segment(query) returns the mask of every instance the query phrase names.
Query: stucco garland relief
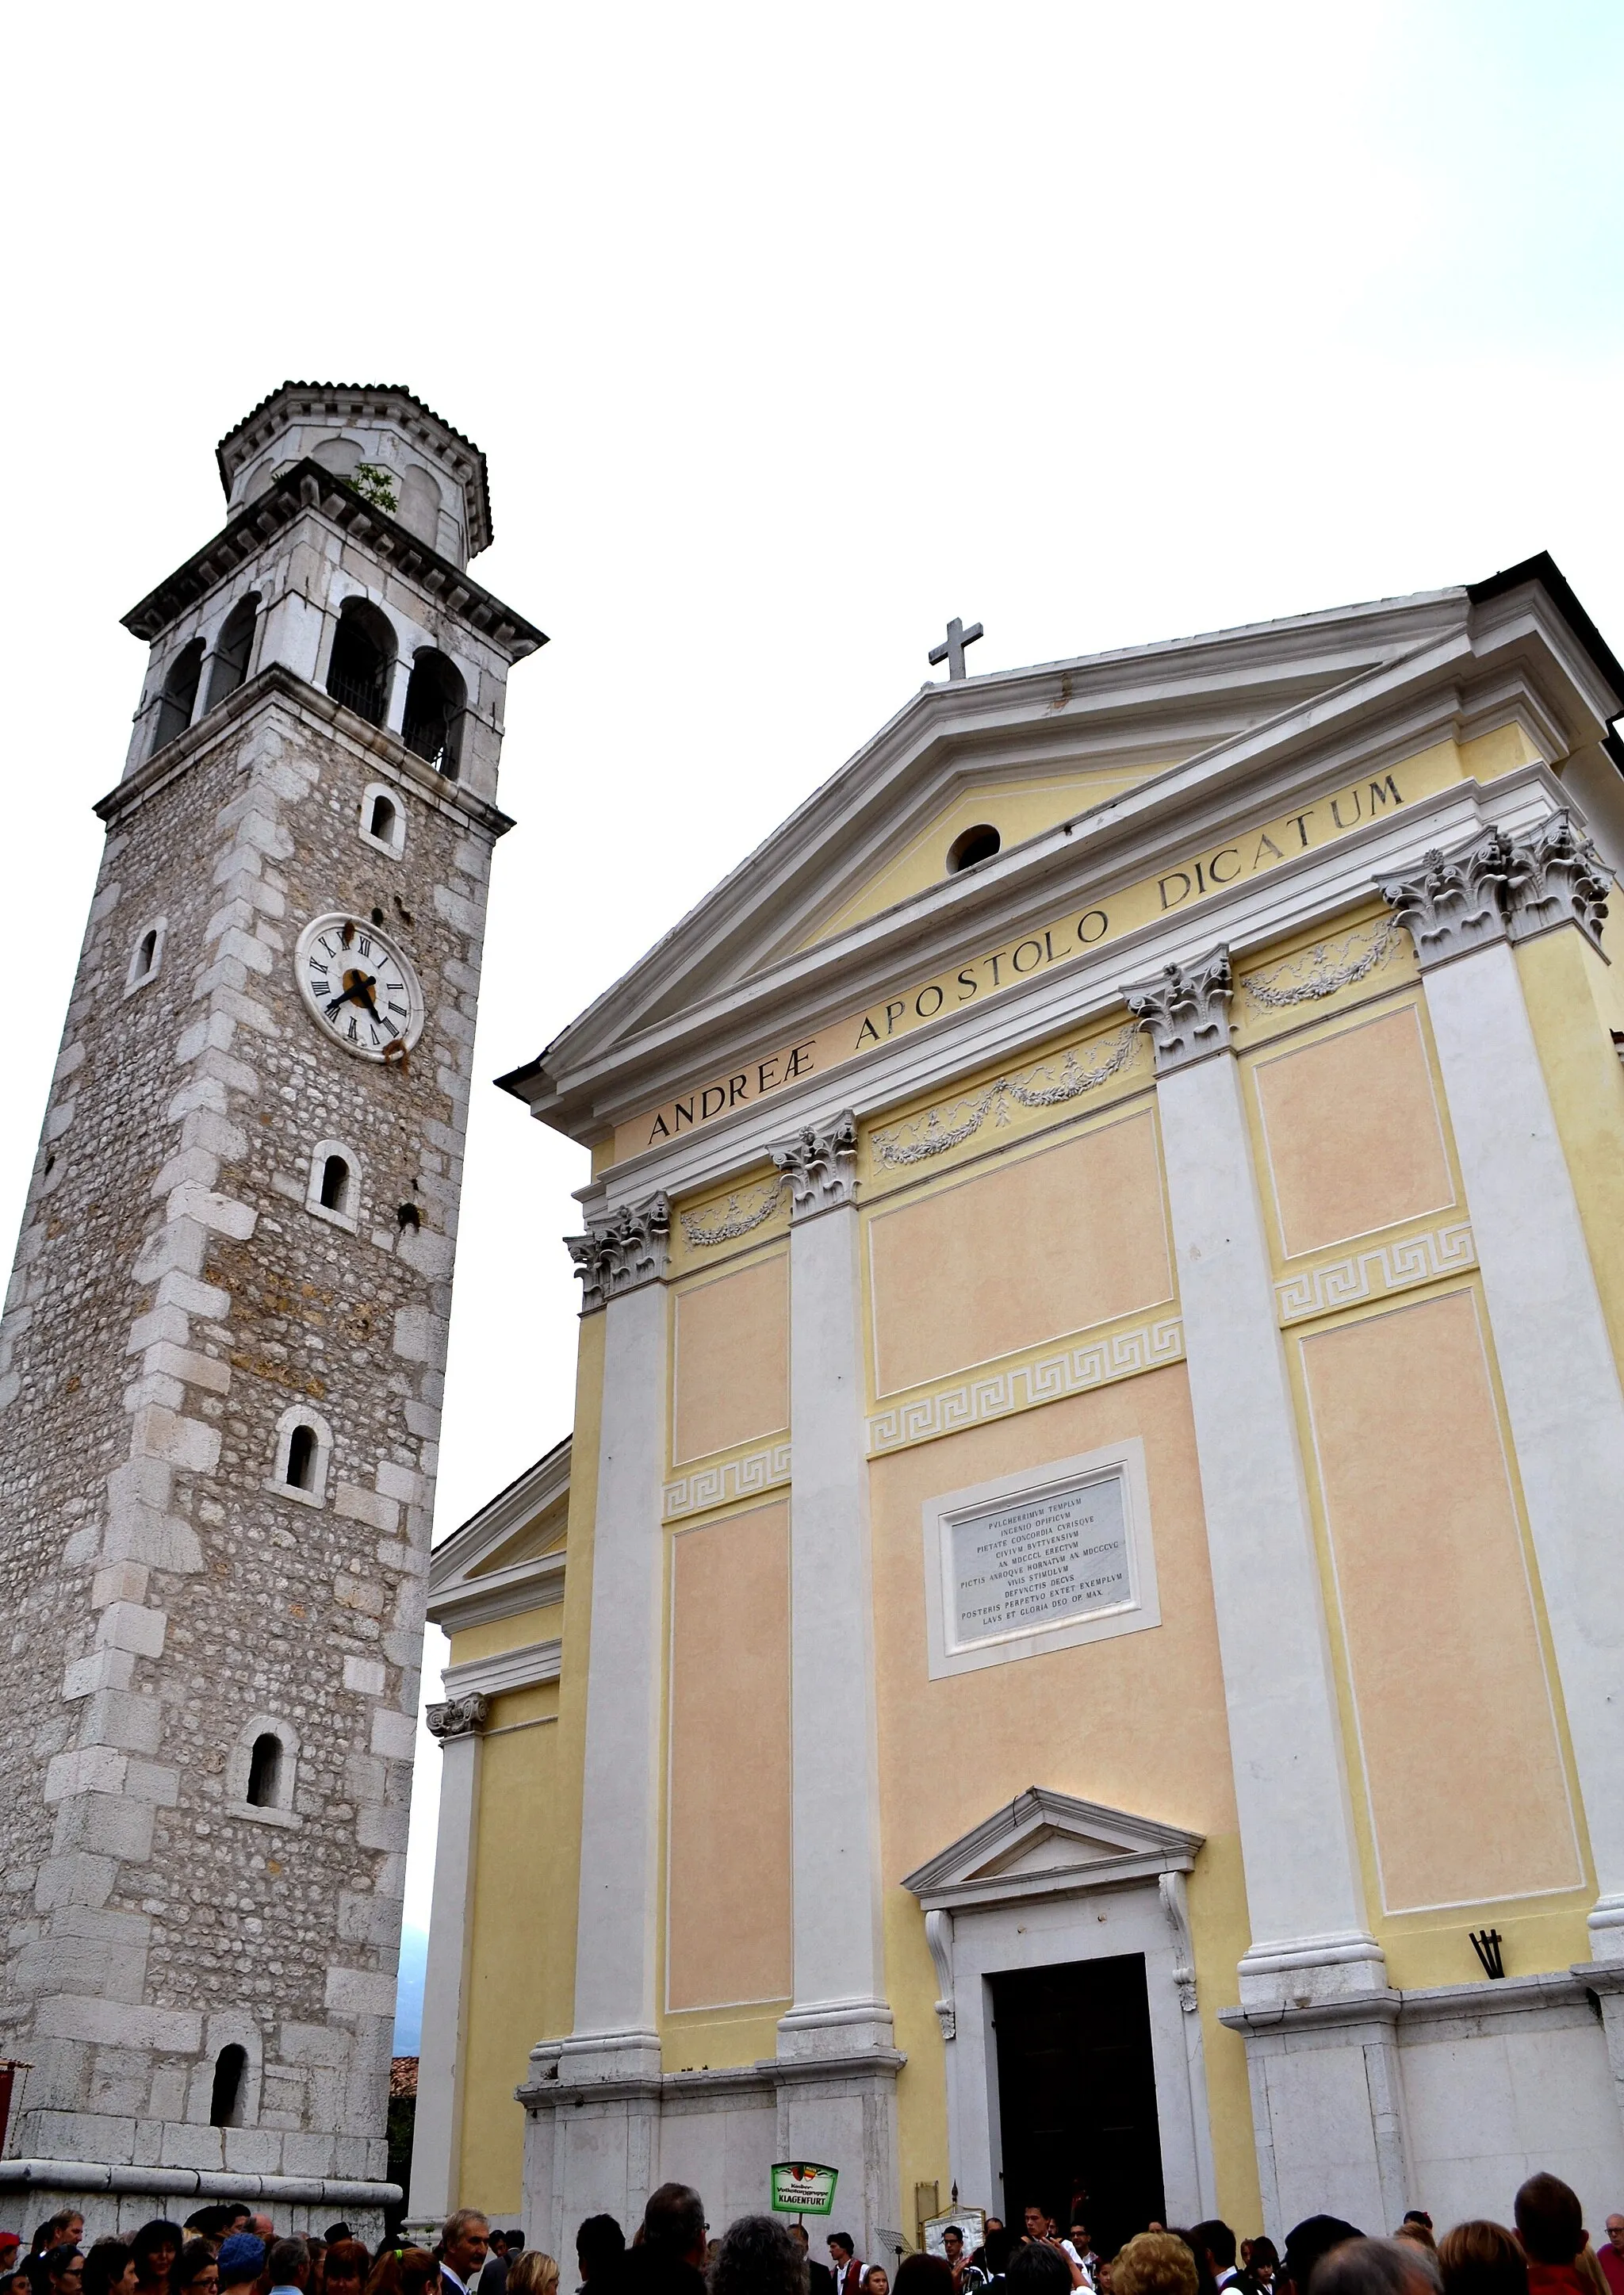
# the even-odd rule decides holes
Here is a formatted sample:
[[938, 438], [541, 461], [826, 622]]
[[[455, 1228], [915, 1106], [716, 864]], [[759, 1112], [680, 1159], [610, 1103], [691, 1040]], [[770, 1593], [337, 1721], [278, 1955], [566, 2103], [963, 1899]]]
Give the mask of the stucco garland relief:
[[791, 1474], [791, 1444], [786, 1438], [742, 1455], [706, 1464], [667, 1483], [664, 1490], [664, 1519], [669, 1523], [788, 1483]]
[[733, 1191], [718, 1205], [713, 1204], [701, 1212], [683, 1212], [679, 1214], [684, 1239], [690, 1248], [711, 1248], [739, 1238], [765, 1223], [771, 1217], [790, 1183], [787, 1173], [779, 1173], [755, 1190], [745, 1189]]
[[1397, 917], [1390, 917], [1357, 929], [1338, 940], [1319, 941], [1280, 964], [1241, 976], [1242, 991], [1250, 1006], [1269, 1011], [1318, 1001], [1360, 981], [1388, 962], [1401, 943], [1402, 933]]
[[1276, 1284], [1279, 1321], [1283, 1327], [1387, 1294], [1409, 1289], [1476, 1265], [1475, 1250], [1469, 1221], [1460, 1220], [1440, 1228], [1347, 1254], [1300, 1272]]
[[938, 1393], [913, 1398], [871, 1416], [868, 1422], [868, 1451], [874, 1456], [932, 1440], [961, 1428], [1008, 1416], [1180, 1360], [1185, 1351], [1181, 1319], [1177, 1314], [1135, 1326], [962, 1381]]
[[1070, 1047], [1060, 1059], [1052, 1056], [1024, 1070], [997, 1079], [977, 1093], [944, 1102], [898, 1125], [871, 1134], [870, 1145], [877, 1164], [887, 1168], [903, 1168], [946, 1152], [974, 1136], [992, 1114], [996, 1129], [1008, 1124], [1010, 1101], [1024, 1108], [1041, 1109], [1065, 1104], [1101, 1086], [1133, 1065], [1142, 1041], [1137, 1023], [1121, 1028], [1103, 1058], [1090, 1064]]

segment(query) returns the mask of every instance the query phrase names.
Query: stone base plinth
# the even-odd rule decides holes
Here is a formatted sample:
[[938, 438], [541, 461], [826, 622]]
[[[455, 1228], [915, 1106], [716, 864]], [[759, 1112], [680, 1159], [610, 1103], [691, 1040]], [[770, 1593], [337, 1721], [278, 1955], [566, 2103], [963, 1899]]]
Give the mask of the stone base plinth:
[[355, 2236], [374, 2247], [383, 2235], [385, 2212], [404, 2197], [399, 2185], [352, 2179], [273, 2176], [37, 2159], [0, 2160], [0, 2200], [8, 2213], [14, 2195], [19, 2217], [30, 2223], [71, 2205], [85, 2216], [86, 2242], [104, 2234], [126, 2234], [157, 2217], [180, 2222], [199, 2208], [220, 2201], [239, 2201], [269, 2216], [278, 2234], [321, 2234], [334, 2219], [346, 2220]]

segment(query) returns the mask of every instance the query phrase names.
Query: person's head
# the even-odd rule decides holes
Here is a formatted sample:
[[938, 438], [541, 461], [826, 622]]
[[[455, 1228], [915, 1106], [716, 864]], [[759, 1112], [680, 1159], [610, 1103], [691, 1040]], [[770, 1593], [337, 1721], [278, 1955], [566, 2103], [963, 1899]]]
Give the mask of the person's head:
[[1087, 2256], [1090, 2247], [1090, 2237], [1086, 2219], [1078, 2214], [1069, 2226], [1068, 2235], [1072, 2243], [1081, 2256]]
[[605, 2213], [584, 2218], [576, 2234], [576, 2253], [580, 2279], [583, 2284], [613, 2274], [625, 2250], [625, 2238], [617, 2219]]
[[704, 2203], [697, 2191], [685, 2185], [673, 2182], [662, 2185], [650, 2195], [645, 2208], [642, 2225], [643, 2244], [669, 2258], [682, 2259], [698, 2268], [704, 2266], [706, 2234]]
[[53, 2245], [46, 2250], [47, 2282], [51, 2295], [79, 2295], [86, 2259], [76, 2247], [64, 2242]]
[[[1059, 2249], [1043, 2244], [1036, 2237], [1018, 2246], [1008, 2260], [1005, 2274], [1010, 2295], [1072, 2295], [1071, 2265]], [[899, 2272], [899, 2289], [902, 2276]]]
[[1452, 2227], [1439, 2243], [1437, 2252], [1445, 2295], [1528, 2295], [1527, 2259], [1513, 2233], [1498, 2224], [1486, 2219], [1473, 2219]]
[[445, 2263], [459, 2280], [467, 2282], [482, 2265], [488, 2250], [489, 2226], [487, 2217], [478, 2210], [462, 2208], [453, 2212], [444, 2224], [440, 2245]]
[[1270, 2285], [1279, 2266], [1279, 2255], [1272, 2241], [1264, 2235], [1260, 2235], [1245, 2243], [1249, 2249], [1248, 2268], [1262, 2285]]
[[104, 2237], [94, 2242], [86, 2258], [81, 2283], [85, 2295], [135, 2295], [137, 2274], [132, 2246], [114, 2237]]
[[861, 2295], [889, 2295], [890, 2283], [888, 2275], [884, 2266], [877, 2264], [869, 2266], [863, 2275], [861, 2284]]
[[375, 2264], [367, 2284], [367, 2295], [438, 2295], [439, 2272], [437, 2262], [429, 2251], [420, 2247], [395, 2248], [388, 2245]]
[[1342, 2242], [1364, 2236], [1358, 2228], [1343, 2219], [1326, 2215], [1317, 2215], [1302, 2220], [1288, 2233], [1281, 2275], [1299, 2295], [1308, 2295], [1309, 2283], [1318, 2264]]
[[1145, 2232], [1130, 2240], [1112, 2262], [1112, 2295], [1196, 2295], [1198, 2278], [1193, 2250], [1184, 2239], [1166, 2232]]
[[1428, 2251], [1435, 2252], [1437, 2246], [1430, 2226], [1407, 2215], [1393, 2236], [1408, 2241]]
[[1614, 2212], [1607, 2217], [1605, 2226], [1607, 2241], [1616, 2253], [1624, 2254], [1624, 2214]]
[[26, 2271], [13, 2269], [0, 2273], [0, 2295], [34, 2295], [32, 2282]]
[[990, 2218], [983, 2249], [987, 2270], [993, 2276], [1001, 2276], [1006, 2273], [1010, 2257], [1019, 2244], [1016, 2234], [1000, 2221]]
[[311, 2259], [309, 2245], [303, 2237], [283, 2237], [271, 2242], [265, 2256], [271, 2288], [275, 2289], [294, 2288], [303, 2290], [309, 2286], [311, 2275]]
[[1538, 2173], [1527, 2179], [1516, 2193], [1514, 2216], [1517, 2233], [1530, 2262], [1569, 2265], [1585, 2243], [1582, 2209], [1577, 2195], [1563, 2180], [1548, 2173]]
[[507, 2285], [510, 2295], [557, 2295], [559, 2281], [559, 2268], [556, 2260], [538, 2249], [523, 2250], [511, 2256], [508, 2266]]
[[771, 2216], [755, 2215], [739, 2217], [726, 2229], [710, 2277], [710, 2295], [806, 2295], [807, 2266], [804, 2249], [790, 2237], [790, 2230]]
[[328, 2244], [322, 2260], [322, 2284], [326, 2295], [363, 2295], [371, 2269], [371, 2257], [364, 2244], [347, 2235]]
[[171, 2274], [171, 2295], [217, 2295], [218, 2266], [214, 2242], [203, 2237], [195, 2237], [184, 2242]]
[[230, 2234], [221, 2242], [218, 2257], [218, 2287], [222, 2295], [233, 2287], [250, 2285], [258, 2278], [265, 2264], [265, 2242], [250, 2231], [237, 2231]]
[[50, 2238], [49, 2244], [53, 2247], [60, 2246], [78, 2247], [83, 2240], [84, 2217], [81, 2212], [72, 2208], [64, 2208], [53, 2216], [49, 2223]]
[[809, 2253], [809, 2237], [803, 2224], [798, 2221], [786, 2226], [789, 2237], [804, 2258]]
[[168, 2279], [185, 2241], [179, 2226], [165, 2219], [155, 2219], [140, 2227], [131, 2242], [139, 2284], [143, 2287], [158, 2286]]
[[945, 2227], [943, 2234], [943, 2250], [950, 2264], [956, 2265], [962, 2258], [964, 2251], [964, 2237], [962, 2228], [955, 2225]]
[[854, 2242], [850, 2234], [843, 2232], [831, 2232], [828, 2236], [826, 2244], [836, 2269], [845, 2269], [855, 2257]]
[[906, 2256], [899, 2265], [894, 2282], [896, 2295], [952, 2295], [953, 2283], [951, 2268], [943, 2258], [927, 2253], [916, 2253]]
[[507, 2250], [510, 2258], [524, 2250], [526, 2243], [525, 2233], [522, 2228], [510, 2227], [506, 2233]]
[[1214, 2275], [1233, 2268], [1236, 2259], [1236, 2240], [1233, 2230], [1220, 2219], [1212, 2218], [1200, 2222], [1191, 2229], [1187, 2235], [1191, 2246], [1200, 2254], [1204, 2254]]
[[1052, 2221], [1047, 2209], [1036, 2202], [1027, 2203], [1024, 2209], [1024, 2224], [1027, 2238], [1035, 2240], [1051, 2236], [1053, 2228]]
[[1341, 2242], [1315, 2266], [1310, 2295], [1440, 2295], [1441, 2279], [1435, 2254], [1412, 2241], [1362, 2237]]
[[13, 2274], [22, 2242], [20, 2234], [7, 2230], [0, 2230], [0, 2277]]

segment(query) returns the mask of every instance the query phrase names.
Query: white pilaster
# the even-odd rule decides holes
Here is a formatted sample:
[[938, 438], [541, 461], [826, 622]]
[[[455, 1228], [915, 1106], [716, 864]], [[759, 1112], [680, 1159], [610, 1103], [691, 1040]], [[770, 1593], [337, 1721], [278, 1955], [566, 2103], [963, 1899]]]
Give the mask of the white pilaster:
[[658, 1770], [664, 1566], [661, 1499], [665, 1450], [667, 1309], [663, 1284], [646, 1279], [607, 1299], [601, 1432], [592, 1556], [592, 1599], [585, 1736], [574, 2032], [565, 2046], [562, 2077], [606, 2078], [658, 2074], [660, 2062], [656, 1997], [658, 1881]]
[[1565, 1706], [1599, 1888], [1589, 1923], [1597, 1960], [1624, 1960], [1624, 1401], [1577, 1205], [1510, 944], [1498, 936], [1424, 960], [1425, 992], [1453, 1128]]
[[1241, 2005], [1220, 2014], [1245, 2035], [1265, 2225], [1277, 2239], [1300, 2217], [1332, 2206], [1356, 2222], [1394, 2221], [1405, 2201], [1406, 2152], [1393, 2030], [1398, 1998], [1388, 1990], [1383, 1954], [1368, 1932], [1310, 1507], [1237, 1063], [1228, 1042], [1229, 961], [1225, 950], [1123, 992], [1155, 1041], [1161, 1121], [1253, 1942], [1237, 1969]]
[[778, 2056], [787, 2070], [778, 2094], [780, 2156], [816, 2158], [837, 2168], [866, 2253], [898, 2207], [894, 2084], [898, 2066], [884, 1968], [870, 1553], [859, 1220], [854, 1199], [855, 1124], [847, 1114], [773, 1152], [793, 1190], [790, 1256], [791, 1531], [794, 2004], [779, 2025]]
[[1221, 951], [1203, 968], [1126, 992], [1157, 1041], [1158, 1094], [1253, 1937], [1242, 1970], [1243, 2000], [1255, 1993], [1285, 2001], [1383, 1986], [1382, 1954], [1368, 1934], [1310, 1509], [1236, 1060], [1228, 1044], [1227, 959]]
[[478, 1819], [484, 1698], [430, 1709], [430, 1714], [454, 1719], [459, 1727], [437, 1728], [443, 1761], [420, 2053], [419, 2088], [412, 2159], [409, 2212], [413, 2220], [439, 2222], [460, 2203], [456, 2173], [460, 2151], [465, 2055], [461, 2044], [465, 2026], [476, 1842]]

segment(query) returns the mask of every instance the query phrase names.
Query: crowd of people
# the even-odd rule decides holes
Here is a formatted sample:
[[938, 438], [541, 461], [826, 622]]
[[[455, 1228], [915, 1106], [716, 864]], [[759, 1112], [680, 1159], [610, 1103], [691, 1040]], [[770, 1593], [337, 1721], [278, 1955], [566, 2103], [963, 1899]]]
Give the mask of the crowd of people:
[[[989, 2216], [974, 2247], [960, 2225], [945, 2227], [940, 2253], [906, 2253], [889, 2263], [862, 2259], [849, 2233], [827, 2234], [828, 2264], [814, 2258], [805, 2226], [767, 2215], [745, 2215], [714, 2237], [698, 2193], [674, 2182], [654, 2192], [631, 2242], [612, 2216], [588, 2217], [575, 2234], [575, 2295], [1624, 2295], [1624, 2211], [1609, 2215], [1600, 2250], [1590, 2242], [1578, 2195], [1555, 2175], [1535, 2174], [1515, 2193], [1513, 2229], [1487, 2219], [1461, 2222], [1438, 2239], [1424, 2210], [1410, 2210], [1391, 2237], [1372, 2236], [1329, 2214], [1307, 2217], [1289, 2233], [1282, 2253], [1267, 2236], [1244, 2241], [1218, 2218], [1184, 2229], [1154, 2224], [1102, 2256], [1077, 2208], [1063, 2231], [1040, 2204], [1026, 2207], [1019, 2230]], [[432, 2247], [389, 2238], [372, 2250], [338, 2222], [322, 2236], [277, 2236], [269, 2218], [238, 2204], [202, 2208], [183, 2226], [154, 2220], [129, 2237], [101, 2237], [84, 2246], [84, 2217], [68, 2208], [40, 2226], [24, 2259], [20, 2234], [0, 2231], [0, 2295], [561, 2295], [559, 2263], [470, 2208], [448, 2217]]]

